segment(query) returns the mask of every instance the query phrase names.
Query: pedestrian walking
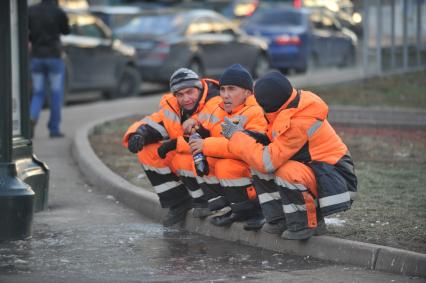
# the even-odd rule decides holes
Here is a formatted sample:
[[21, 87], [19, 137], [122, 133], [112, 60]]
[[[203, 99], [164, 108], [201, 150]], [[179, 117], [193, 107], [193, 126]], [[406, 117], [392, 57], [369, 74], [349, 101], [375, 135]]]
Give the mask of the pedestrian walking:
[[32, 88], [32, 96], [30, 110], [30, 116], [33, 135], [42, 108], [48, 92], [50, 95], [50, 117], [47, 125], [52, 139], [65, 136], [60, 130], [61, 112], [64, 94], [64, 87], [65, 67], [62, 58], [62, 53], [60, 37], [61, 34], [70, 34], [70, 29], [68, 23], [68, 19], [64, 11], [57, 5], [57, 1], [53, 0], [42, 0], [41, 3], [34, 5], [29, 8], [29, 37], [30, 45]]

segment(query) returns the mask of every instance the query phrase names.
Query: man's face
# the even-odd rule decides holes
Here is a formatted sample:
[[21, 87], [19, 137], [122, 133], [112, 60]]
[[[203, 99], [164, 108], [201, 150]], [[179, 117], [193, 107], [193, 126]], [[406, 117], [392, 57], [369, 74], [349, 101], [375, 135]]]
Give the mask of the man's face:
[[200, 94], [200, 90], [198, 88], [192, 87], [190, 88], [185, 88], [175, 92], [175, 95], [177, 99], [179, 106], [186, 110], [192, 110], [194, 107], [198, 99]]
[[230, 113], [235, 108], [243, 104], [245, 101], [247, 97], [251, 92], [248, 90], [237, 86], [231, 85], [225, 85], [220, 87], [220, 96], [222, 97], [224, 104], [224, 108], [226, 112]]

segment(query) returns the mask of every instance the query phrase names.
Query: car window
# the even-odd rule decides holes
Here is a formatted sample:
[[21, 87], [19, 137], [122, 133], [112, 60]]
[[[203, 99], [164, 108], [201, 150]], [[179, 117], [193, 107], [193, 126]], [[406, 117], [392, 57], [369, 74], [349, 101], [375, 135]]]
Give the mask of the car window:
[[231, 23], [223, 19], [218, 18], [214, 18], [213, 20], [212, 18], [212, 24], [214, 32], [220, 34], [224, 34], [235, 35], [235, 31]]
[[90, 23], [79, 26], [79, 34], [83, 36], [93, 37], [101, 39], [106, 37], [101, 28], [94, 22], [95, 23]]
[[162, 35], [170, 33], [176, 31], [180, 30], [183, 24], [183, 18], [176, 14], [166, 14], [162, 15], [145, 15], [137, 17], [133, 19], [129, 22], [121, 27], [117, 28], [114, 32], [118, 35], [133, 34], [143, 34]]
[[189, 35], [204, 34], [210, 34], [215, 32], [213, 24], [210, 18], [206, 17], [202, 17], [202, 18], [195, 19], [194, 21], [190, 23], [188, 27], [187, 32]]
[[108, 38], [104, 31], [100, 26], [96, 18], [91, 15], [81, 14], [69, 14], [68, 16], [71, 33], [75, 35], [85, 36], [98, 38], [102, 39], [103, 38]]
[[294, 11], [279, 11], [267, 10], [265, 11], [260, 11], [256, 12], [250, 20], [248, 24], [259, 25], [270, 25], [291, 26], [298, 26], [302, 25], [303, 19], [302, 14], [298, 12]]
[[310, 21], [314, 28], [319, 29], [335, 31], [340, 29], [338, 24], [335, 19], [327, 15], [320, 13], [312, 13], [309, 18], [310, 18]]

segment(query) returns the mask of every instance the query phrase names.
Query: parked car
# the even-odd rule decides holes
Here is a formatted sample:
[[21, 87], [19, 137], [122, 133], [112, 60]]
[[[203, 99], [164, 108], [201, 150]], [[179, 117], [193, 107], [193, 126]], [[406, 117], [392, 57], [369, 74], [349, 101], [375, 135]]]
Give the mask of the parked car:
[[271, 67], [286, 71], [291, 69], [297, 72], [304, 72], [309, 68], [319, 66], [346, 66], [354, 64], [356, 51], [357, 37], [353, 32], [341, 26], [337, 20], [330, 15], [321, 10], [297, 9], [286, 6], [274, 6], [257, 10], [255, 14], [243, 25], [243, 29], [249, 34], [265, 38], [268, 42], [268, 53], [270, 60]]
[[98, 18], [86, 12], [80, 12], [67, 10], [71, 32], [69, 35], [60, 37], [64, 48], [64, 56], [67, 70], [66, 81], [66, 97], [80, 91], [97, 90], [102, 91], [107, 98], [114, 98], [138, 95], [139, 93], [141, 81], [136, 65], [135, 49], [119, 40], [112, 37], [110, 29]]
[[240, 63], [252, 72], [254, 76], [264, 73], [269, 67], [266, 53], [267, 49], [267, 43], [257, 38], [249, 36], [244, 32], [235, 26], [232, 22], [216, 12], [209, 10], [187, 10], [161, 9], [146, 12], [142, 15], [133, 19], [127, 24], [115, 30], [116, 36], [136, 48], [138, 55], [138, 65], [144, 80], [158, 82], [168, 82], [170, 76], [176, 68], [185, 67], [191, 68], [202, 76], [218, 77], [225, 68], [234, 63]]
[[115, 29], [122, 26], [127, 23], [135, 17], [140, 16], [144, 11], [149, 10], [160, 9], [167, 6], [165, 4], [154, 2], [156, 3], [139, 3], [136, 5], [122, 5], [118, 6], [98, 5], [88, 7], [88, 11], [92, 14], [98, 17], [111, 29], [114, 34]]

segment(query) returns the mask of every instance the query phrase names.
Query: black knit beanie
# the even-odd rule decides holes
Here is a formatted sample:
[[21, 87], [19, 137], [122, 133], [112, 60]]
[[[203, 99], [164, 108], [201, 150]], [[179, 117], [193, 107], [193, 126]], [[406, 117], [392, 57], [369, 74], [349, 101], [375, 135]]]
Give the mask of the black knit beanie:
[[220, 86], [229, 85], [234, 85], [252, 91], [253, 89], [253, 79], [249, 72], [243, 67], [239, 64], [234, 64], [226, 69], [220, 78], [219, 82]]
[[254, 91], [255, 97], [260, 106], [263, 108], [266, 113], [272, 113], [277, 111], [290, 97], [292, 93], [293, 89], [292, 85], [286, 77], [279, 72], [274, 71], [267, 74], [261, 78], [257, 80], [255, 84]]

